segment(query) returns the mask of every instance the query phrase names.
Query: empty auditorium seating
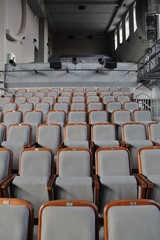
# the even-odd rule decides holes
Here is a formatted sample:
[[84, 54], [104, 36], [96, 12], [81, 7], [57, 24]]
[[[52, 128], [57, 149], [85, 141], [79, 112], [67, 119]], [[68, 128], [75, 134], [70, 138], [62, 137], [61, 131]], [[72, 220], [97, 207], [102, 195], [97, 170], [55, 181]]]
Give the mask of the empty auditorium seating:
[[68, 114], [68, 123], [83, 123], [87, 124], [87, 119], [86, 112], [81, 110], [77, 110], [79, 111], [70, 111]]
[[87, 112], [89, 112], [93, 110], [103, 110], [104, 108], [104, 106], [102, 102], [89, 102], [87, 105]]
[[87, 104], [93, 102], [100, 102], [100, 100], [99, 96], [95, 95], [97, 96], [91, 96], [93, 95], [86, 97], [86, 102]]
[[74, 102], [70, 104], [70, 109], [71, 111], [76, 110], [81, 110], [86, 111], [86, 104], [82, 102]]
[[130, 101], [130, 100], [129, 96], [123, 95], [118, 96], [116, 97], [116, 101], [122, 102], [120, 103], [123, 104], [125, 102]]
[[68, 96], [60, 96], [57, 98], [57, 102], [60, 103], [66, 103], [70, 104], [71, 100], [72, 99]]
[[7, 140], [2, 142], [1, 145], [2, 147], [10, 149], [13, 153], [13, 168], [14, 170], [18, 170], [19, 164], [19, 155], [21, 151], [27, 144], [31, 143], [31, 126], [27, 124], [12, 124], [14, 125], [10, 125], [9, 128], [8, 133]]
[[108, 121], [108, 113], [104, 110], [91, 110], [89, 113], [89, 124], [92, 125], [98, 123], [107, 123]]
[[12, 98], [10, 97], [1, 97], [0, 100], [0, 110], [2, 111], [4, 104], [9, 103], [13, 102], [12, 101]]
[[8, 182], [3, 183], [2, 189], [3, 189], [5, 198], [9, 196], [9, 191], [7, 192], [8, 187], [10, 186], [12, 187], [11, 196], [12, 198], [23, 199], [29, 201], [33, 204], [34, 208], [34, 218], [38, 218], [39, 209], [43, 203], [53, 199], [52, 194], [52, 188], [54, 177], [53, 175], [54, 163], [53, 155], [51, 150], [44, 148], [31, 148], [29, 149], [25, 149], [22, 151], [20, 156], [19, 173], [18, 175], [13, 175], [13, 177], [8, 180]]
[[55, 103], [55, 98], [52, 96], [45, 96], [42, 98], [42, 102], [49, 103], [50, 105], [50, 110], [54, 109], [53, 108], [53, 104]]
[[[113, 147], [109, 148], [102, 148], [96, 151], [96, 174], [99, 178], [100, 185], [99, 200], [99, 211], [102, 218], [103, 210], [104, 206], [108, 203], [115, 200], [126, 199], [138, 198], [138, 194], [142, 198], [146, 197], [145, 196], [145, 191], [147, 187], [147, 186], [143, 180], [142, 180], [137, 176], [132, 176], [131, 174], [130, 161], [129, 151], [127, 149], [118, 147], [116, 148]], [[140, 183], [140, 194], [137, 190]]]
[[45, 123], [47, 119], [47, 113], [49, 112], [50, 108], [50, 104], [49, 103], [41, 102], [40, 103], [36, 103], [35, 106], [35, 110], [37, 111], [41, 111], [43, 114], [43, 122]]
[[33, 238], [33, 221], [34, 213], [33, 206], [31, 203], [24, 200], [14, 199], [5, 198], [1, 198], [0, 201], [0, 233], [1, 239], [5, 240], [9, 239], [16, 240], [32, 240]]
[[7, 111], [16, 111], [18, 109], [18, 105], [15, 103], [7, 103], [3, 105], [3, 111], [4, 115]]
[[28, 102], [33, 104], [35, 108], [35, 104], [39, 102], [41, 102], [41, 98], [38, 96], [32, 96], [34, 97], [29, 97], [28, 100]]
[[4, 119], [3, 124], [5, 125], [7, 129], [5, 130], [9, 131], [8, 130], [9, 125], [14, 124], [18, 124], [22, 122], [22, 112], [20, 111], [7, 111], [4, 115]]
[[132, 113], [134, 112], [132, 111], [139, 109], [138, 103], [136, 102], [128, 101], [123, 103], [123, 108], [124, 110], [128, 110]]
[[23, 103], [27, 102], [27, 98], [25, 97], [16, 97], [15, 99], [15, 103], [18, 105], [22, 103]]
[[122, 240], [126, 239], [133, 240], [137, 239], [146, 240], [155, 239], [153, 240], [158, 240], [160, 235], [160, 205], [155, 202], [149, 200], [139, 199], [141, 200], [134, 199], [129, 200], [124, 200], [116, 201], [109, 203], [105, 206], [104, 213], [104, 240]]
[[66, 102], [58, 102], [53, 105], [53, 110], [61, 110], [66, 112], [66, 115], [68, 113], [69, 109], [69, 104]]
[[153, 145], [151, 141], [146, 139], [146, 130], [145, 125], [144, 125], [141, 123], [126, 123], [122, 125], [122, 141], [124, 142], [124, 146], [127, 146], [129, 149], [131, 156], [131, 166], [132, 170], [137, 171], [138, 167], [137, 153], [138, 149], [142, 148], [143, 147], [151, 146]]
[[120, 110], [122, 106], [120, 102], [116, 101], [118, 102], [112, 101], [108, 102], [107, 101], [106, 108], [106, 109], [109, 114], [109, 119], [111, 123], [112, 121], [112, 112], [115, 110]]
[[88, 125], [81, 123], [69, 123], [71, 124], [66, 124], [64, 128], [64, 146], [67, 147], [87, 148], [88, 150], [89, 146], [89, 130]]
[[81, 239], [88, 240], [99, 240], [98, 231], [98, 214], [96, 206], [93, 204], [85, 201], [71, 200], [58, 200], [56, 201], [52, 201], [45, 203], [42, 207], [40, 211], [39, 218], [39, 226], [38, 240], [50, 240], [54, 235], [54, 240], [66, 239], [67, 240], [76, 240], [74, 239], [81, 240]]
[[[31, 97], [34, 95], [33, 92], [26, 92], [23, 94], [24, 95], [22, 96], [27, 98], [27, 102], [30, 96]], [[31, 90], [30, 89], [30, 91], [31, 91]]]
[[146, 147], [139, 149], [138, 154], [138, 158], [139, 174], [142, 179], [147, 183], [148, 187], [146, 197], [151, 199], [154, 200], [160, 204], [160, 146], [152, 147]]
[[160, 145], [160, 126], [159, 122], [153, 122], [155, 123], [150, 123], [148, 126], [149, 140], [150, 140], [152, 141], [154, 145]]
[[66, 148], [68, 149], [63, 149], [59, 150], [57, 158], [57, 175], [54, 186], [54, 199], [58, 200], [59, 199], [68, 199], [83, 200], [91, 202], [94, 202], [94, 189], [94, 182], [92, 169], [93, 167], [91, 154], [89, 150], [88, 149], [78, 148]]
[[85, 97], [83, 96], [78, 96], [80, 95], [76, 96], [73, 96], [72, 99], [72, 103], [79, 102], [85, 102]]

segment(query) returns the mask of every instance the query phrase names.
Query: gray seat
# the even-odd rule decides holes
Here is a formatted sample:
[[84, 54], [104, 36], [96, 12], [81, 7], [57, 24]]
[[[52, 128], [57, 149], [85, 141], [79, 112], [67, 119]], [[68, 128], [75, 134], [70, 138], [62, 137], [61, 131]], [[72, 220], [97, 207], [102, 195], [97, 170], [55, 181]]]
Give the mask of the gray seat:
[[127, 149], [123, 148], [115, 148], [111, 147], [113, 148], [103, 148], [96, 151], [96, 175], [98, 176], [100, 184], [99, 201], [99, 210], [101, 218], [103, 215], [103, 209], [106, 204], [112, 201], [123, 199], [129, 199], [138, 198], [138, 194], [142, 198], [144, 198], [147, 186], [145, 183], [145, 188], [141, 182], [141, 188], [140, 193], [137, 191], [138, 187], [138, 183], [135, 176], [132, 176], [131, 173], [130, 165], [129, 152]]
[[22, 96], [26, 91], [27, 93], [27, 89], [17, 89], [17, 94], [21, 94]]
[[105, 105], [109, 102], [111, 101], [115, 101], [115, 97], [113, 96], [108, 95], [104, 95], [102, 98], [103, 105], [104, 103]]
[[141, 200], [133, 199], [131, 200], [123, 200], [112, 202], [106, 205], [104, 211], [104, 229], [105, 235], [104, 240], [123, 240], [125, 239], [134, 240], [138, 239], [143, 240], [159, 240], [160, 234], [160, 206], [155, 202], [148, 200]]
[[31, 126], [27, 124], [12, 124], [14, 125], [10, 125], [9, 128], [8, 134], [7, 141], [3, 141], [1, 144], [2, 147], [10, 149], [13, 153], [13, 168], [14, 170], [18, 170], [19, 164], [19, 158], [20, 152], [24, 149], [25, 145], [31, 143]]
[[100, 100], [99, 96], [96, 95], [95, 97], [94, 95], [92, 96], [93, 95], [86, 97], [86, 102], [87, 104], [93, 102], [100, 102]]
[[57, 91], [49, 91], [47, 94], [48, 97], [54, 97], [55, 98], [55, 102], [58, 96], [59, 95]]
[[17, 97], [15, 98], [15, 102], [19, 107], [19, 104], [27, 102], [27, 98], [25, 97]]
[[34, 94], [40, 90], [35, 88], [33, 89], [29, 89], [29, 93], [33, 93], [32, 97], [34, 95], [36, 95]]
[[58, 102], [53, 105], [53, 110], [60, 110], [65, 111], [66, 114], [68, 114], [69, 108], [69, 104], [66, 102]]
[[103, 96], [110, 96], [112, 94], [108, 91], [101, 91], [100, 94], [101, 99], [103, 99]]
[[18, 105], [15, 103], [7, 103], [3, 105], [3, 114], [4, 114], [8, 111], [16, 111], [18, 109]]
[[85, 95], [84, 91], [76, 91], [73, 93], [73, 97], [80, 96], [85, 96]]
[[131, 119], [133, 120], [133, 111], [139, 109], [139, 106], [137, 102], [127, 101], [128, 102], [124, 102], [123, 105], [123, 109], [125, 110], [129, 110], [131, 112], [131, 116], [132, 118]]
[[35, 106], [35, 110], [37, 111], [41, 111], [43, 114], [43, 123], [46, 123], [47, 119], [47, 113], [48, 113], [50, 109], [50, 105], [51, 104], [42, 102], [40, 103], [36, 103]]
[[0, 144], [4, 141], [6, 140], [6, 126], [4, 124], [0, 124]]
[[60, 96], [57, 98], [57, 102], [60, 103], [66, 103], [70, 104], [71, 100], [70, 96]]
[[97, 96], [97, 92], [95, 91], [87, 91], [86, 93], [86, 97], [91, 96]]
[[47, 115], [47, 123], [51, 123], [58, 124], [61, 126], [61, 138], [63, 142], [64, 132], [64, 126], [66, 122], [66, 115], [65, 111], [59, 110], [55, 110], [53, 111], [49, 111]]
[[117, 87], [110, 87], [109, 90], [112, 95], [112, 92], [117, 91], [119, 91], [119, 88]]
[[116, 99], [117, 101], [121, 102], [122, 105], [124, 102], [130, 101], [130, 97], [125, 95], [119, 95], [121, 96], [117, 96]]
[[108, 121], [108, 115], [106, 111], [104, 110], [91, 110], [89, 113], [89, 124], [92, 125], [98, 123], [107, 123]]
[[[23, 92], [23, 97], [26, 97], [27, 98], [27, 102], [30, 96], [31, 97], [35, 94], [33, 92], [25, 92], [24, 94]], [[29, 90], [31, 91], [31, 89]]]
[[55, 166], [56, 166], [57, 157], [57, 153], [59, 149], [61, 142], [61, 126], [58, 124], [53, 124], [49, 123], [47, 124], [42, 124], [38, 125], [37, 132], [36, 146], [44, 148], [48, 148], [49, 149], [53, 152], [54, 156]]
[[71, 103], [70, 107], [70, 111], [79, 110], [86, 111], [86, 104], [82, 102], [75, 102]]
[[1, 239], [5, 240], [9, 239], [16, 240], [24, 240], [33, 239], [33, 220], [34, 214], [33, 205], [30, 203], [24, 200], [5, 198], [1, 198], [0, 201], [0, 233]]
[[154, 145], [160, 144], [160, 126], [159, 122], [153, 122], [155, 123], [151, 123], [148, 125], [149, 139], [150, 140], [154, 143]]
[[9, 103], [13, 102], [12, 101], [12, 98], [10, 97], [1, 97], [0, 100], [0, 110], [2, 111], [4, 104]]
[[[11, 197], [15, 198], [24, 199], [31, 202], [33, 204], [34, 208], [34, 218], [38, 218], [39, 209], [43, 203], [53, 199], [52, 192], [53, 173], [54, 165], [53, 155], [51, 150], [44, 148], [31, 148], [29, 149], [25, 149], [21, 152], [20, 159], [19, 171], [19, 175], [10, 180], [11, 186]], [[6, 193], [6, 195], [8, 194], [10, 193]]]
[[35, 97], [36, 96], [40, 97], [41, 100], [46, 94], [46, 92], [42, 91], [38, 91], [40, 92], [35, 93]]
[[149, 183], [146, 179], [146, 183], [148, 184], [147, 194], [146, 197], [151, 199], [159, 203], [160, 205], [160, 146], [152, 147], [141, 148], [139, 151], [138, 157], [139, 169], [139, 173], [141, 177], [145, 176], [150, 182]]
[[89, 102], [87, 105], [87, 112], [89, 112], [93, 110], [103, 110], [104, 108], [104, 106], [102, 102]]
[[39, 102], [41, 102], [41, 98], [38, 96], [33, 96], [28, 98], [28, 102], [33, 104], [35, 108], [35, 104]]
[[131, 115], [129, 110], [114, 110], [112, 113], [112, 121], [115, 125], [116, 123], [117, 129], [117, 136], [118, 140], [122, 140], [122, 137], [121, 126], [125, 123], [131, 122]]
[[64, 146], [69, 148], [73, 147], [80, 148], [85, 148], [89, 149], [89, 140], [88, 125], [80, 123], [76, 123], [78, 124], [66, 124], [64, 128]]
[[61, 94], [61, 96], [69, 96], [71, 99], [72, 95], [72, 92], [68, 91], [62, 91]]
[[6, 135], [8, 135], [8, 129], [10, 125], [14, 124], [18, 124], [22, 122], [22, 112], [20, 111], [9, 111], [5, 113], [4, 118], [3, 124], [6, 126]]
[[27, 111], [33, 111], [34, 107], [33, 103], [31, 103], [25, 102], [27, 103], [23, 103], [19, 104], [18, 110], [22, 112], [23, 114], [23, 118], [24, 120], [24, 116]]
[[122, 96], [124, 94], [122, 92], [118, 91], [113, 91], [112, 94], [116, 99], [118, 96]]
[[76, 96], [73, 96], [72, 99], [72, 103], [79, 102], [85, 102], [85, 97], [83, 96], [78, 96], [80, 95]]
[[24, 123], [29, 124], [31, 125], [32, 129], [32, 142], [36, 141], [37, 129], [38, 124], [41, 124], [43, 120], [43, 113], [40, 111], [27, 111], [24, 116]]
[[57, 176], [55, 181], [54, 190], [54, 199], [58, 200], [59, 199], [70, 199], [81, 200], [85, 201], [94, 202], [93, 180], [92, 177], [92, 169], [91, 154], [89, 150], [88, 149], [74, 148], [69, 148], [67, 149], [62, 149], [58, 152], [57, 163]]
[[55, 103], [55, 98], [52, 96], [45, 96], [42, 98], [42, 102], [49, 103], [50, 105], [50, 110], [54, 109], [53, 108], [53, 104]]
[[91, 143], [92, 151], [100, 148], [107, 147], [119, 147], [119, 143], [116, 139], [115, 125], [108, 123], [99, 123], [101, 124], [96, 124], [92, 125], [91, 132], [91, 137], [92, 141]]
[[149, 140], [147, 140], [146, 135], [146, 130], [144, 125], [140, 123], [126, 123], [122, 125], [122, 141], [126, 144], [128, 144], [128, 146], [131, 156], [131, 164], [132, 170], [136, 171], [137, 173], [138, 167], [137, 152], [140, 148], [149, 146], [153, 146], [153, 143]]
[[10, 176], [11, 178], [12, 165], [13, 155], [11, 150], [4, 148], [0, 148], [0, 198], [2, 198], [2, 194], [1, 187], [4, 181], [5, 182]]
[[86, 113], [87, 112], [83, 111], [77, 110], [79, 111], [70, 111], [68, 114], [68, 123], [83, 123], [87, 124], [87, 120]]

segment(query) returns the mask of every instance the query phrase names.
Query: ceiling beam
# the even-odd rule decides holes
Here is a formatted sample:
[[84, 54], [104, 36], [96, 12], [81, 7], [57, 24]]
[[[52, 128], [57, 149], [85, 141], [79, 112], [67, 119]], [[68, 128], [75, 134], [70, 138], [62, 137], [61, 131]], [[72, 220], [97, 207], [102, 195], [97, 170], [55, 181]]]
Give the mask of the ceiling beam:
[[57, 0], [53, 0], [55, 1], [50, 2], [52, 1], [45, 1], [44, 3], [47, 5], [107, 5], [116, 7], [119, 6], [121, 1], [119, 1], [119, 0], [115, 2], [116, 1], [107, 1], [101, 0], [97, 1], [99, 0], [92, 2], [94, 1], [90, 2], [92, 1], [83, 1], [85, 0], [77, 2], [76, 2], [72, 0], [68, 1], [61, 0], [63, 1]]

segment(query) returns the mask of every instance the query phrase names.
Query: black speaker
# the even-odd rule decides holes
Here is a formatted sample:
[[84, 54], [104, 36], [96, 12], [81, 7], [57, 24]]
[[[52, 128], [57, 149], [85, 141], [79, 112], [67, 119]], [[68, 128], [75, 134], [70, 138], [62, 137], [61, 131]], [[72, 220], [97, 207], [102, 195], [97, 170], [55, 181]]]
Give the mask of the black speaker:
[[146, 19], [145, 17], [146, 21], [146, 27], [149, 27], [156, 28], [156, 14], [154, 13], [146, 13], [146, 17], [145, 15]]
[[154, 43], [157, 39], [157, 29], [155, 28], [148, 28], [146, 31], [146, 38], [147, 42], [153, 41]]
[[60, 61], [56, 61], [58, 62], [51, 62], [50, 64], [50, 68], [57, 69], [61, 69], [62, 67], [62, 65]]
[[149, 42], [155, 42], [157, 39], [157, 17], [156, 13], [146, 13], [145, 16], [146, 32], [146, 41]]
[[106, 62], [104, 66], [104, 67], [109, 69], [113, 69], [117, 68], [117, 62]]

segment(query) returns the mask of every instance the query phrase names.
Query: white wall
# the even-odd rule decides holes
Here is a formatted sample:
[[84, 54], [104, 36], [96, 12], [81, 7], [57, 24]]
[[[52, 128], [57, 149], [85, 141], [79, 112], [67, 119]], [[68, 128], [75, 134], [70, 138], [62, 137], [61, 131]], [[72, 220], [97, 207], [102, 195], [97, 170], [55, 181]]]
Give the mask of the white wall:
[[[13, 52], [16, 56], [16, 61], [17, 63], [21, 63], [34, 62], [34, 48], [33, 39], [36, 38], [38, 44], [39, 40], [39, 19], [35, 17], [33, 13], [29, 7], [27, 7], [27, 21], [25, 35], [24, 33], [25, 38], [22, 44], [18, 41], [11, 41], [7, 39], [6, 38], [5, 57], [4, 61], [7, 62], [7, 54], [11, 52]], [[14, 34], [17, 34], [18, 30], [19, 30], [22, 16], [21, 5], [21, 0], [7, 0], [6, 3], [6, 28], [11, 30]]]

